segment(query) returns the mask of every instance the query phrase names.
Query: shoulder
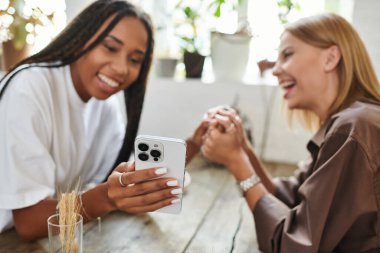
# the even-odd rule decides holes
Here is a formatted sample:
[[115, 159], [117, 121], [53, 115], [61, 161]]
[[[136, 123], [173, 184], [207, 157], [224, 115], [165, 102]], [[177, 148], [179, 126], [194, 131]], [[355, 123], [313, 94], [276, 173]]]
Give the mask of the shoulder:
[[7, 90], [4, 94], [10, 93], [7, 91], [12, 89], [12, 92], [27, 94], [31, 93], [44, 95], [44, 91], [48, 90], [54, 87], [53, 83], [57, 82], [57, 80], [63, 80], [65, 73], [65, 67], [52, 68], [46, 67], [46, 63], [44, 66], [36, 65], [25, 65], [21, 66], [12, 72], [7, 75], [2, 81], [1, 88], [5, 85]]
[[334, 139], [349, 140], [359, 145], [368, 156], [371, 161], [375, 164], [380, 164], [380, 158], [376, 158], [380, 156], [380, 148], [377, 141], [380, 140], [380, 102], [355, 102], [349, 107], [336, 114], [332, 117], [331, 124], [326, 133], [326, 140], [331, 137], [338, 136], [340, 137]]
[[361, 102], [357, 101], [347, 108], [332, 116], [331, 124], [327, 131], [327, 132], [331, 134], [335, 133], [349, 135], [355, 137], [362, 137], [363, 134], [367, 134], [371, 132], [380, 134], [380, 103], [376, 102]]

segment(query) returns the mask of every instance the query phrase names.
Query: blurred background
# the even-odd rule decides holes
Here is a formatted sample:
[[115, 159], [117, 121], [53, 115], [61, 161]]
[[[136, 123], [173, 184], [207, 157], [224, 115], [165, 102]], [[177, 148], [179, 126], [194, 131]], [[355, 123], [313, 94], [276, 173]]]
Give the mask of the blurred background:
[[[328, 11], [340, 14], [353, 24], [363, 38], [379, 77], [380, 71], [380, 37], [378, 32], [380, 1], [376, 0], [185, 0], [134, 0], [133, 2], [151, 14], [155, 27], [156, 41], [155, 56], [139, 133], [184, 138], [191, 134], [208, 108], [221, 104], [233, 105], [240, 111], [258, 154], [272, 169], [275, 174], [289, 174], [295, 168], [298, 161], [307, 158], [305, 146], [312, 134], [297, 126], [290, 130], [281, 114], [281, 92], [278, 88], [276, 79], [271, 75], [271, 69], [276, 59], [279, 37], [285, 24], [306, 16]], [[0, 0], [0, 69], [3, 73], [22, 58], [39, 51], [71, 21], [91, 0]]]

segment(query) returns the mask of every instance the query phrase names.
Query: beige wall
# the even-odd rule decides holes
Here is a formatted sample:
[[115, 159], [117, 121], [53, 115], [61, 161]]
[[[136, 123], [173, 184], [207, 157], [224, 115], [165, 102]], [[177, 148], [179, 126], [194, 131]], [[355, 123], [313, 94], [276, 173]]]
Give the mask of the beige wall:
[[380, 21], [380, 16], [379, 12], [380, 8], [380, 0], [356, 0], [354, 4], [353, 17], [353, 25], [355, 26], [363, 40], [368, 50], [376, 71], [378, 78], [380, 78]]

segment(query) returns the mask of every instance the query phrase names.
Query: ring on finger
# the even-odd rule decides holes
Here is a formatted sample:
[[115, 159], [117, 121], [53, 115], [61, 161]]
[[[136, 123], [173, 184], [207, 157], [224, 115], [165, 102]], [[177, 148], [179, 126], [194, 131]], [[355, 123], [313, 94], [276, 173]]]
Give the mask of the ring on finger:
[[232, 122], [226, 130], [226, 132], [228, 132], [235, 128], [235, 124], [233, 123]]
[[122, 179], [122, 176], [126, 173], [124, 172], [122, 173], [120, 173], [118, 179], [121, 186], [121, 187], [125, 187], [128, 185], [124, 184], [124, 183]]

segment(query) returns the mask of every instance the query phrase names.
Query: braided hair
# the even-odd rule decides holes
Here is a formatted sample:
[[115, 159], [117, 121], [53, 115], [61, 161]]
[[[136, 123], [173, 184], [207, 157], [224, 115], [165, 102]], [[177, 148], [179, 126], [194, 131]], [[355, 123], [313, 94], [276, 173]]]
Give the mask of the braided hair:
[[[154, 45], [153, 25], [149, 16], [139, 8], [123, 0], [97, 0], [82, 11], [55, 39], [39, 52], [21, 61], [13, 67], [3, 79], [8, 78], [0, 93], [0, 99], [6, 88], [13, 76], [24, 69], [18, 67], [25, 64], [32, 64], [27, 67], [41, 66], [34, 63], [53, 63], [42, 67], [53, 68], [71, 64], [98, 45], [109, 33], [122, 18], [129, 16], [134, 17], [141, 21], [145, 28], [148, 35], [148, 45], [138, 78], [124, 91], [124, 96], [126, 105], [127, 119], [127, 123], [123, 145], [115, 162], [109, 173], [110, 174], [115, 166], [121, 162], [128, 160], [133, 148], [134, 140], [137, 134], [144, 98], [149, 70], [151, 65]], [[109, 24], [94, 41], [85, 48], [86, 43], [92, 38], [106, 20], [112, 16], [113, 18]]]

